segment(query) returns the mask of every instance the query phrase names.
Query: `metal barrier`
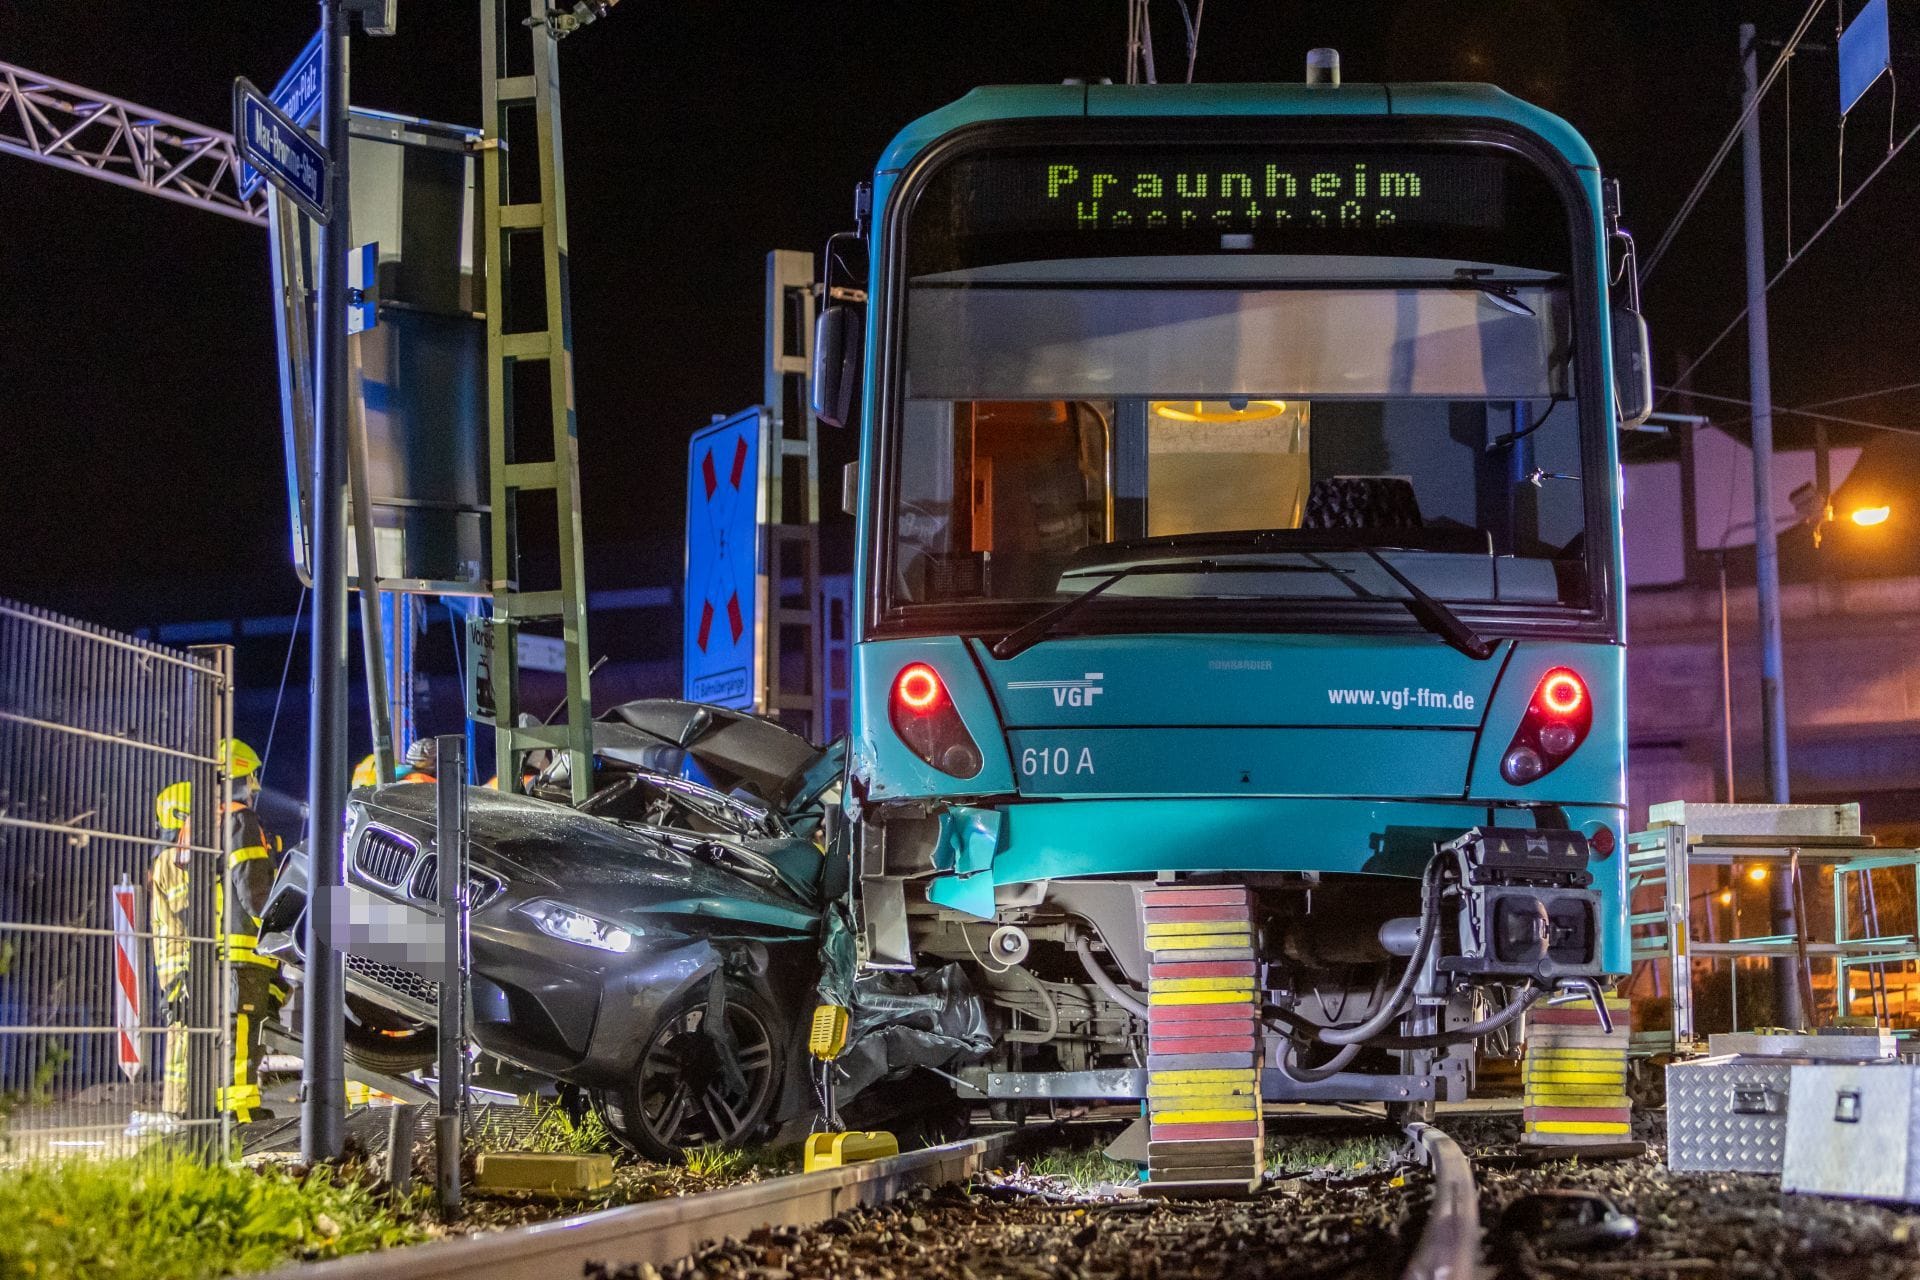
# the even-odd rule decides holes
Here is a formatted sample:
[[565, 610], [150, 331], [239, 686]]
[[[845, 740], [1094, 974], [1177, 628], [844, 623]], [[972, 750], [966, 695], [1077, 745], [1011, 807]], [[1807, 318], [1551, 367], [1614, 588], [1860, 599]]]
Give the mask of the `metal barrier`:
[[[227, 962], [218, 946], [215, 889], [226, 869], [223, 811], [229, 796], [217, 748], [232, 731], [232, 652], [226, 645], [180, 652], [0, 598], [0, 1159], [133, 1153], [187, 1145], [206, 1152], [228, 1150], [227, 1124], [215, 1101], [232, 1063]], [[192, 787], [190, 818], [181, 835], [159, 829], [155, 804], [158, 792], [177, 781]], [[164, 1000], [155, 961], [185, 954], [185, 999]], [[156, 869], [174, 889], [185, 932], [152, 916]], [[171, 1043], [175, 1084], [166, 1089]]]
[[[1633, 964], [1653, 966], [1656, 988], [1663, 978], [1672, 998], [1672, 1026], [1634, 1031], [1634, 1052], [1650, 1054], [1696, 1051], [1704, 1039], [1696, 1005], [1697, 963], [1727, 964], [1729, 1031], [1741, 1031], [1738, 995], [1741, 962], [1787, 957], [1797, 961], [1806, 1017], [1817, 1026], [1822, 1015], [1811, 980], [1811, 965], [1831, 964], [1835, 1017], [1850, 1017], [1863, 996], [1878, 1025], [1893, 1024], [1887, 970], [1904, 970], [1903, 990], [1920, 972], [1920, 934], [1884, 932], [1872, 888], [1875, 870], [1909, 876], [1920, 894], [1920, 848], [1880, 847], [1872, 835], [1861, 833], [1858, 804], [1706, 804], [1676, 801], [1651, 807], [1649, 830], [1631, 834], [1626, 842], [1629, 901], [1642, 890], [1641, 910], [1629, 914]], [[1735, 905], [1729, 937], [1718, 937], [1716, 898], [1728, 905], [1737, 903], [1733, 888], [1696, 889], [1692, 870], [1719, 867], [1735, 886], [1741, 869], [1760, 880], [1783, 875], [1793, 887], [1800, 924], [1798, 933], [1742, 935]], [[1816, 937], [1803, 881], [1818, 872], [1828, 876], [1834, 924], [1831, 938]], [[1856, 994], [1849, 977], [1859, 970], [1868, 980], [1866, 991]], [[1851, 888], [1860, 894], [1860, 912], [1850, 911]]]

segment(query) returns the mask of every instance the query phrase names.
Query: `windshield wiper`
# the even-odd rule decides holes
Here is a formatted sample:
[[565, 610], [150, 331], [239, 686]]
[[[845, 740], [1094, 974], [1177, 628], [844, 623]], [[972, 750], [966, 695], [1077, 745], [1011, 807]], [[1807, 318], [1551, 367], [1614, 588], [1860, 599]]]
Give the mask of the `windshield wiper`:
[[1225, 563], [1209, 559], [1137, 564], [1117, 568], [1091, 587], [1011, 631], [989, 646], [989, 651], [997, 660], [1012, 658], [1046, 637], [1049, 632], [1068, 620], [1101, 594], [1124, 578], [1142, 574], [1205, 574], [1217, 572], [1262, 572], [1311, 571], [1297, 566]]
[[[1123, 578], [1144, 574], [1207, 574], [1219, 572], [1326, 572], [1345, 577], [1343, 571], [1318, 561], [1306, 566], [1201, 560], [1138, 564], [1117, 568], [1091, 587], [1002, 636], [988, 647], [995, 659], [1007, 660], [1032, 647]], [[1415, 618], [1459, 651], [1476, 660], [1487, 660], [1496, 649], [1447, 606], [1425, 592], [1374, 548], [1364, 545], [1353, 548], [1366, 554], [1409, 594], [1397, 598]]]
[[1514, 284], [1488, 279], [1493, 273], [1490, 269], [1459, 268], [1450, 283], [1453, 287], [1477, 290], [1492, 304], [1508, 313], [1524, 317], [1535, 317], [1537, 312], [1520, 298], [1518, 289]]
[[1370, 546], [1360, 546], [1359, 550], [1367, 555], [1409, 594], [1400, 600], [1414, 616], [1453, 647], [1475, 660], [1484, 661], [1493, 655], [1495, 647], [1478, 634], [1450, 608], [1428, 594], [1391, 564], [1378, 550]]

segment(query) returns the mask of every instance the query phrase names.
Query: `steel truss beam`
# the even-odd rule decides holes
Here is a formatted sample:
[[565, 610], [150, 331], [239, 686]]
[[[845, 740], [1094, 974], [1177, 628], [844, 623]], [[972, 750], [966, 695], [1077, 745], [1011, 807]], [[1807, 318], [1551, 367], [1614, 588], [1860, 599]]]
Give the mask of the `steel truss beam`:
[[244, 198], [239, 191], [239, 164], [232, 135], [0, 61], [0, 150], [240, 220], [266, 225], [266, 199], [263, 188]]

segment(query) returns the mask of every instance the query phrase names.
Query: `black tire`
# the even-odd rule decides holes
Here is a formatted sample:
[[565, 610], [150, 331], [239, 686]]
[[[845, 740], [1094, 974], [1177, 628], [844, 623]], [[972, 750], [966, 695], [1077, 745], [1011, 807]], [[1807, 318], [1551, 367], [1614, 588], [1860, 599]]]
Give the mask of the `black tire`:
[[670, 1007], [650, 1029], [637, 1054], [631, 1082], [619, 1088], [593, 1091], [592, 1101], [616, 1139], [653, 1161], [678, 1161], [688, 1148], [713, 1143], [732, 1147], [762, 1140], [779, 1093], [785, 1058], [780, 1020], [760, 997], [729, 982], [726, 993], [727, 1022], [743, 1089], [736, 1086], [721, 1061], [721, 1043], [704, 1028], [709, 1004], [705, 986]]
[[349, 993], [345, 998], [345, 1055], [351, 1061], [367, 1069], [391, 1075], [402, 1075], [427, 1068], [436, 1062], [438, 1054], [438, 1037], [434, 1025], [414, 1020]]

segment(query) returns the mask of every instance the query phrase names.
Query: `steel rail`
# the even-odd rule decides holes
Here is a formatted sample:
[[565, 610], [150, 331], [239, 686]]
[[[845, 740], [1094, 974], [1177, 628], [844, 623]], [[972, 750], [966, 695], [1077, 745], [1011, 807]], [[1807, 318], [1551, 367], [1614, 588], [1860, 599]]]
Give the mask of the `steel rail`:
[[604, 1210], [498, 1232], [285, 1267], [269, 1273], [264, 1280], [451, 1280], [484, 1274], [490, 1280], [548, 1280], [551, 1276], [616, 1275], [645, 1266], [661, 1267], [729, 1237], [739, 1239], [762, 1227], [810, 1227], [855, 1207], [887, 1202], [914, 1188], [955, 1182], [983, 1171], [1004, 1152], [1012, 1134], [995, 1134], [825, 1171], [794, 1175], [694, 1195]]
[[1455, 1140], [1429, 1125], [1414, 1122], [1406, 1129], [1423, 1155], [1433, 1177], [1434, 1191], [1428, 1217], [1403, 1275], [1403, 1280], [1472, 1280], [1481, 1274], [1478, 1194], [1470, 1163]]

